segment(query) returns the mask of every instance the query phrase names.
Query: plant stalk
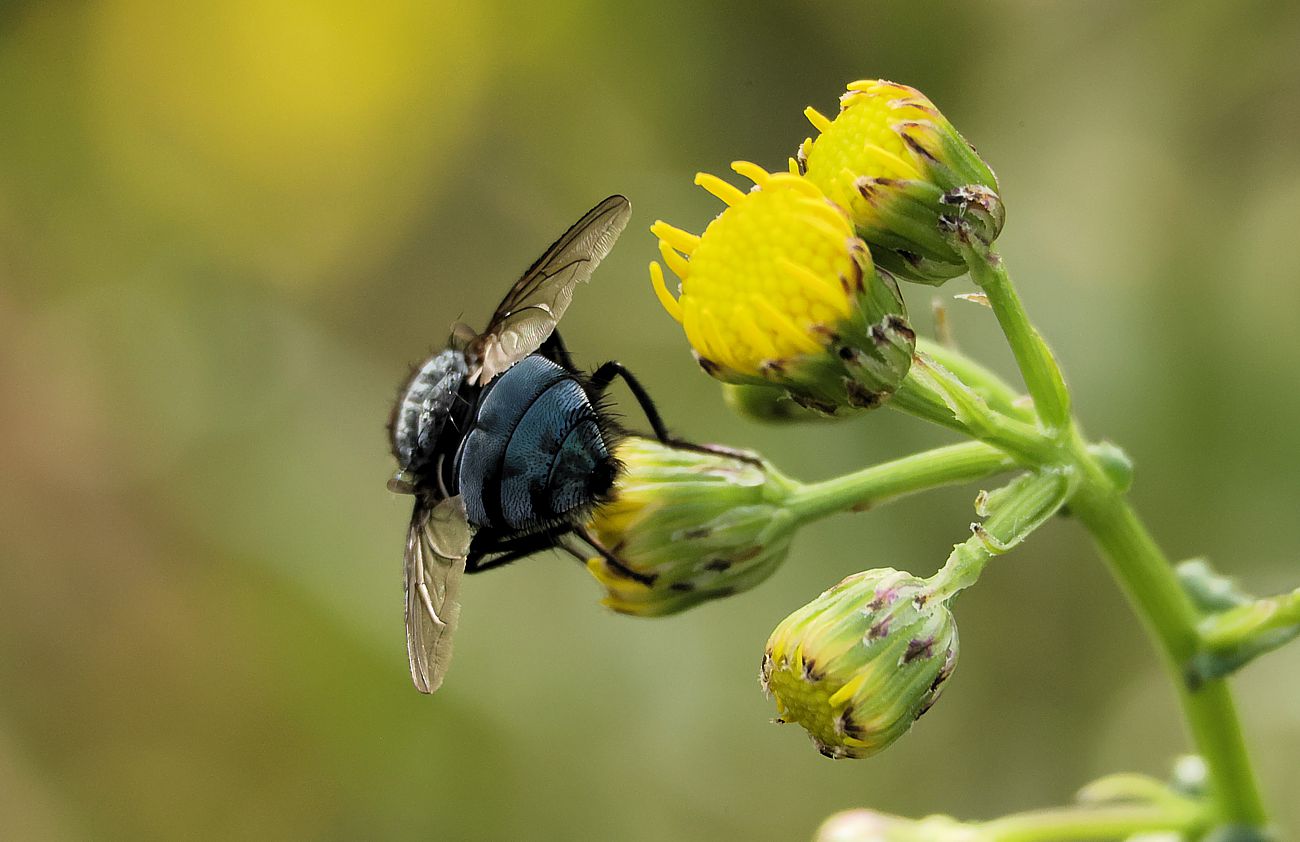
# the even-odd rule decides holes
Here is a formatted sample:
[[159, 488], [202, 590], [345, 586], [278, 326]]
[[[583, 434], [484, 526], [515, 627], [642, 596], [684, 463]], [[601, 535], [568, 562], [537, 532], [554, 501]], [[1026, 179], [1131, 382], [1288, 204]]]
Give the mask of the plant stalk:
[[862, 509], [883, 501], [927, 489], [973, 481], [1014, 468], [1015, 462], [1001, 450], [979, 442], [968, 442], [939, 448], [879, 464], [845, 475], [819, 482], [803, 484], [792, 493], [786, 505], [803, 522], [850, 509]]
[[1044, 340], [1029, 320], [1000, 255], [972, 238], [959, 236], [953, 241], [964, 257], [973, 278], [985, 292], [1010, 345], [1041, 422], [1066, 446], [1062, 458], [1077, 467], [1079, 485], [1070, 500], [1070, 508], [1090, 531], [1131, 604], [1156, 642], [1176, 687], [1192, 740], [1209, 769], [1210, 785], [1219, 822], [1251, 828], [1265, 828], [1266, 816], [1230, 690], [1222, 677], [1192, 684], [1189, 670], [1201, 644], [1197, 628], [1198, 614], [1168, 561], [1102, 465], [1088, 449], [1070, 415], [1070, 398], [1060, 369]]
[[960, 245], [972, 277], [984, 292], [1008, 341], [1039, 417], [1048, 428], [1055, 431], [1067, 431], [1071, 423], [1070, 396], [1059, 367], [1050, 349], [1030, 320], [1016, 292], [1000, 255], [989, 247], [967, 240]]
[[1170, 831], [1182, 834], [1194, 832], [1204, 826], [1205, 817], [1191, 807], [1172, 808], [1168, 806], [1113, 806], [1108, 807], [1043, 810], [1015, 814], [980, 823], [978, 839], [982, 842], [1065, 842], [1069, 840], [1107, 840], [1120, 839], [1141, 833]]
[[1209, 768], [1212, 793], [1222, 822], [1260, 828], [1266, 825], [1266, 815], [1230, 691], [1223, 677], [1206, 681], [1193, 688], [1187, 671], [1200, 646], [1195, 608], [1178, 581], [1169, 562], [1123, 496], [1078, 441], [1073, 452], [1082, 473], [1080, 486], [1070, 502], [1071, 509], [1091, 532], [1115, 576], [1160, 649], [1177, 690], [1193, 742]]

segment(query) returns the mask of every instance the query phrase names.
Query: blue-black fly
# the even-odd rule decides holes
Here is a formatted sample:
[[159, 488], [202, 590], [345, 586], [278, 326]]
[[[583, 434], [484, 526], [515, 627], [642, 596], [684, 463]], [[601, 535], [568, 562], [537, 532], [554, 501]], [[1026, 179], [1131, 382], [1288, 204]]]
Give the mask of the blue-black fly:
[[581, 529], [592, 508], [608, 496], [620, 468], [612, 453], [621, 433], [604, 406], [604, 392], [616, 377], [622, 377], [644, 410], [657, 437], [668, 441], [664, 426], [642, 386], [618, 362], [605, 363], [588, 376], [577, 370], [555, 329], [578, 283], [589, 279], [598, 263], [607, 255], [630, 217], [629, 200], [617, 195], [605, 199], [574, 224], [510, 289], [481, 335], [458, 325], [447, 348], [420, 364], [401, 391], [390, 420], [391, 448], [399, 467], [388, 488], [416, 497], [405, 548], [406, 626], [411, 675], [418, 691], [436, 691], [447, 670], [459, 612], [458, 591], [462, 575], [499, 566], [544, 548], [559, 546], [583, 557], [563, 539]]

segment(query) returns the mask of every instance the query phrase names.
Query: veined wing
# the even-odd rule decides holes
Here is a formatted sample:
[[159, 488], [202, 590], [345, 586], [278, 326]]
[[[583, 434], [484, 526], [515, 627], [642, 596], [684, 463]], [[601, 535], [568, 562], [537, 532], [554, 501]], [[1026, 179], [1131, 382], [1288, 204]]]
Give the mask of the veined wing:
[[545, 253], [514, 285], [494, 313], [487, 330], [469, 345], [471, 363], [469, 383], [483, 385], [519, 360], [537, 350], [552, 333], [570, 302], [576, 284], [589, 280], [599, 262], [608, 254], [630, 217], [630, 203], [624, 196], [616, 195], [607, 198], [590, 210], [548, 249]]
[[458, 624], [460, 609], [458, 593], [465, 570], [472, 534], [461, 498], [455, 496], [441, 500], [430, 507], [418, 501], [409, 527], [405, 555], [405, 621], [411, 676], [418, 691], [431, 694], [440, 686], [450, 664], [453, 638]]

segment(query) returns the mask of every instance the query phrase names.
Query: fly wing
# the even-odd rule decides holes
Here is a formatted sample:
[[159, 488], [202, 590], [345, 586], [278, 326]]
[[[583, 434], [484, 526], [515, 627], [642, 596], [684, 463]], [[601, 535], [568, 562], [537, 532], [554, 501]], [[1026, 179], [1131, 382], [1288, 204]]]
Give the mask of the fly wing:
[[570, 301], [576, 284], [589, 280], [599, 262], [608, 254], [630, 217], [630, 203], [624, 196], [616, 195], [606, 198], [575, 223], [514, 285], [496, 310], [486, 331], [470, 344], [471, 361], [469, 383], [483, 385], [519, 360], [537, 350], [554, 330]]
[[408, 532], [405, 554], [405, 621], [411, 676], [418, 691], [431, 694], [440, 686], [450, 664], [453, 638], [458, 624], [460, 609], [458, 592], [465, 569], [472, 533], [461, 498], [455, 496], [440, 500], [431, 507], [417, 503]]

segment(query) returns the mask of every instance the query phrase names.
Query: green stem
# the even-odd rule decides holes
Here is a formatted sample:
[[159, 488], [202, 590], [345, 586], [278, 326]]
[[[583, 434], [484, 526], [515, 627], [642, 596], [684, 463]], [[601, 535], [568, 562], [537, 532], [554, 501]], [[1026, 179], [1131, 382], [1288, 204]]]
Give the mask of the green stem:
[[1041, 421], [1071, 450], [1061, 457], [1078, 467], [1080, 485], [1070, 501], [1071, 508], [1095, 538], [1130, 602], [1159, 646], [1176, 687], [1193, 741], [1209, 768], [1212, 791], [1221, 822], [1262, 829], [1266, 817], [1229, 688], [1221, 677], [1191, 685], [1188, 672], [1200, 647], [1195, 608], [1177, 580], [1172, 567], [1095, 456], [1087, 450], [1071, 419], [1069, 395], [1059, 368], [1048, 346], [1029, 320], [999, 254], [958, 229], [953, 243], [961, 252], [974, 279], [985, 292], [1010, 345]]
[[1059, 367], [1047, 344], [1030, 321], [1011, 282], [1000, 254], [976, 241], [964, 241], [960, 247], [972, 277], [985, 293], [1011, 348], [1033, 401], [1037, 414], [1049, 429], [1065, 431], [1071, 423], [1069, 394]]
[[969, 442], [936, 449], [887, 462], [825, 481], [800, 485], [791, 495], [786, 505], [802, 522], [853, 508], [865, 508], [888, 499], [932, 488], [977, 480], [1015, 467], [1012, 459], [996, 448], [977, 442]]
[[1121, 839], [1139, 833], [1169, 831], [1185, 834], [1197, 831], [1205, 826], [1205, 816], [1192, 806], [1122, 806], [1031, 811], [1007, 816], [980, 824], [977, 839], [981, 842], [1065, 842], [1069, 840], [1098, 840]]
[[[954, 396], [943, 394], [930, 384], [938, 376], [947, 372], [935, 372], [926, 357], [918, 355], [914, 358], [912, 367], [887, 405], [892, 408], [983, 441], [1000, 449], [1027, 467], [1034, 467], [1053, 460], [1056, 455], [1056, 446], [1034, 427], [1027, 423], [991, 410], [986, 404], [975, 417], [967, 418], [960, 417], [953, 407]], [[978, 395], [968, 389], [970, 399], [978, 401]]]
[[1197, 614], [1168, 561], [1123, 496], [1076, 436], [1073, 455], [1082, 472], [1080, 487], [1069, 502], [1072, 510], [1091, 532], [1138, 614], [1142, 617], [1150, 634], [1155, 638], [1175, 684], [1194, 743], [1209, 767], [1213, 795], [1221, 821], [1253, 827], [1264, 827], [1266, 817], [1229, 688], [1222, 678], [1206, 681], [1193, 689], [1187, 679], [1187, 669], [1198, 651]]
[[1069, 495], [1072, 485], [1069, 475], [1061, 470], [1048, 469], [1037, 473], [1022, 475], [1007, 486], [987, 495], [982, 495], [977, 507], [981, 515], [988, 515], [983, 523], [972, 526], [974, 534], [966, 541], [955, 546], [943, 567], [930, 580], [933, 597], [944, 600], [975, 583], [990, 560], [1014, 548], [1063, 505]]

